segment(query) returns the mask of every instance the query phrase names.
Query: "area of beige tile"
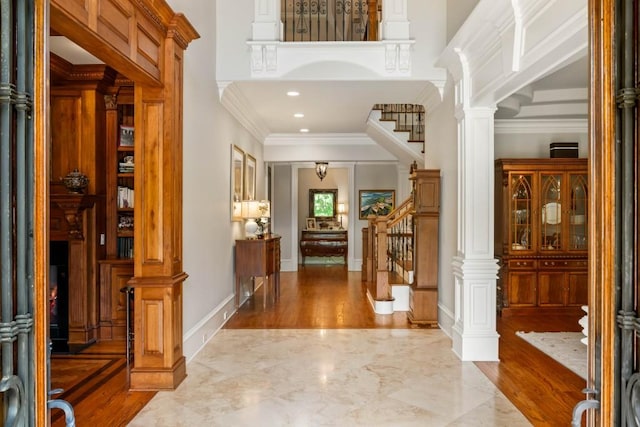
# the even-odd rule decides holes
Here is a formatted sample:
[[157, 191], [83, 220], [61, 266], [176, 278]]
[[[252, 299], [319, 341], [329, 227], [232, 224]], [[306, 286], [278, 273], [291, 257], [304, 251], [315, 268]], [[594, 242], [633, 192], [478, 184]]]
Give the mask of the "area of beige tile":
[[431, 426], [529, 426], [528, 421], [480, 371], [473, 363], [460, 361], [451, 350], [451, 340], [441, 331], [436, 329], [306, 330], [246, 330], [221, 330], [187, 366], [188, 376], [175, 392], [159, 392], [129, 425], [142, 427], [151, 426]]

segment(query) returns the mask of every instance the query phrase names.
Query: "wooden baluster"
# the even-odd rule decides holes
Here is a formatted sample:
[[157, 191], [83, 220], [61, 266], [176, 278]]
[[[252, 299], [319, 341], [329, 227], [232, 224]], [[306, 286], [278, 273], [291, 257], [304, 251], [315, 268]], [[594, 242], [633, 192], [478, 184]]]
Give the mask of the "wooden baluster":
[[378, 41], [378, 0], [368, 0], [368, 20], [367, 41]]

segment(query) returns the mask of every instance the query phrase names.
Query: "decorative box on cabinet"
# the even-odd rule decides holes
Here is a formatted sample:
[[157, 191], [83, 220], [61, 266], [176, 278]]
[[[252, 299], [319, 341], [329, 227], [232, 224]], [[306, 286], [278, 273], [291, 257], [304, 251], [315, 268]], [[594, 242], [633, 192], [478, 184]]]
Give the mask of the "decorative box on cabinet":
[[579, 311], [581, 306], [587, 304], [588, 180], [586, 159], [501, 159], [496, 161], [495, 234], [495, 254], [499, 261], [500, 269], [498, 284], [498, 305], [503, 315]]

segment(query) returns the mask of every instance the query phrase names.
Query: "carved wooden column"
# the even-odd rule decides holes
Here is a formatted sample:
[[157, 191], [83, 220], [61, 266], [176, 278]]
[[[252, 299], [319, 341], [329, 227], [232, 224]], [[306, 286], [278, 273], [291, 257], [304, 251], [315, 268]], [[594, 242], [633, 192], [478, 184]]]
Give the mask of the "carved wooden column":
[[[67, 342], [71, 350], [79, 349], [96, 340], [96, 334], [97, 314], [95, 308], [95, 289], [91, 285], [96, 277], [91, 265], [94, 253], [92, 238], [87, 240], [86, 236], [94, 236], [95, 213], [93, 207], [97, 200], [96, 196], [80, 194], [51, 194], [51, 207], [52, 223], [57, 225], [51, 235], [62, 237], [60, 232], [64, 231], [66, 235], [62, 240], [68, 240], [68, 257], [69, 261], [68, 282], [68, 317], [69, 333]], [[64, 223], [60, 220], [59, 216], [64, 217]]]
[[136, 161], [135, 176], [136, 188], [135, 195], [134, 278], [129, 282], [134, 288], [134, 358], [130, 385], [131, 389], [174, 389], [186, 376], [185, 358], [183, 354], [182, 301], [182, 284], [188, 275], [182, 270], [182, 118], [183, 54], [189, 42], [198, 36], [196, 32], [182, 15], [175, 15], [167, 28], [167, 36], [164, 40], [162, 71], [163, 87], [136, 85], [134, 94], [135, 114], [135, 155]]

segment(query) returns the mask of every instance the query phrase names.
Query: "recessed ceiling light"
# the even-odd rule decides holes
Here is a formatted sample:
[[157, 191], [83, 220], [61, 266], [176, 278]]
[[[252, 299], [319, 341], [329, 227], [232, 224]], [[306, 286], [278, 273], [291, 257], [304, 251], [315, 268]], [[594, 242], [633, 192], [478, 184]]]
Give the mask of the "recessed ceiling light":
[[299, 92], [295, 91], [289, 91], [288, 90], [287, 95], [292, 97], [299, 96], [300, 94]]
[[308, 133], [309, 131], [310, 130], [306, 128], [302, 128], [301, 130], [300, 128], [300, 132], [304, 133]]
[[303, 118], [304, 116], [304, 114], [302, 113], [295, 113], [294, 116], [296, 118]]

